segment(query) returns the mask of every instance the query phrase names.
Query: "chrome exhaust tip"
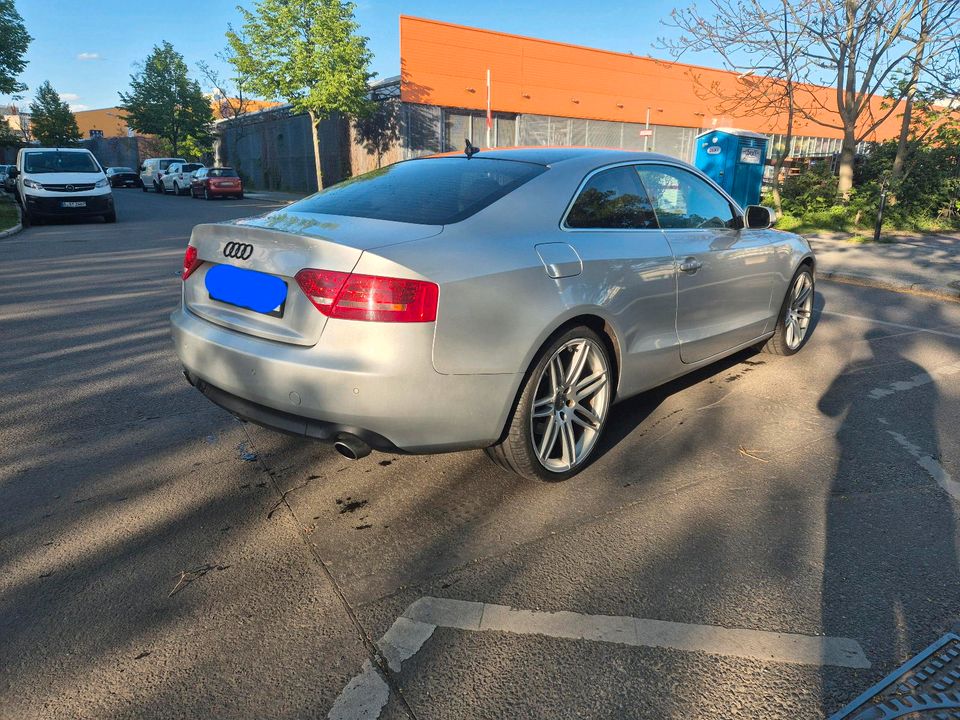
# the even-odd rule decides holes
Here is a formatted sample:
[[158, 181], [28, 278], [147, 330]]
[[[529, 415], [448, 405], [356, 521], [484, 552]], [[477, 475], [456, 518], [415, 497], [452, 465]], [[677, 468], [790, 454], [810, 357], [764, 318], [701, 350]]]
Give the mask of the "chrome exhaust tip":
[[347, 459], [356, 460], [365, 457], [370, 454], [371, 450], [370, 446], [358, 437], [346, 434], [341, 434], [334, 443], [334, 449]]

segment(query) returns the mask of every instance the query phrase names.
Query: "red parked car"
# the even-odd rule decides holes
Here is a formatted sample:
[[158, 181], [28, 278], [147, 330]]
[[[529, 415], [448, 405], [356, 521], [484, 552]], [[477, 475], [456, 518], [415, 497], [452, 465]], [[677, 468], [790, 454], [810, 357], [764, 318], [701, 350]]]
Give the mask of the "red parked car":
[[191, 197], [196, 198], [202, 197], [207, 200], [219, 197], [235, 197], [240, 199], [244, 197], [242, 180], [234, 169], [226, 167], [200, 168], [193, 174], [190, 185]]

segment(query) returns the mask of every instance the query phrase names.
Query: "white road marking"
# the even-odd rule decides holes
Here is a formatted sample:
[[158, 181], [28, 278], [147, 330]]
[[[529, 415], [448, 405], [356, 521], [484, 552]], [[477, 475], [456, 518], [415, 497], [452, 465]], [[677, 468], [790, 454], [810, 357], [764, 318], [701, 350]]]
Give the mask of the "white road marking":
[[883, 388], [873, 388], [868, 394], [871, 399], [879, 399], [900, 392], [905, 392], [930, 383], [937, 379], [960, 373], [960, 362], [941, 366], [929, 371], [915, 375], [906, 381], [896, 381]]
[[912, 442], [903, 434], [890, 430], [885, 430], [915, 458], [917, 462], [943, 490], [956, 500], [960, 502], [960, 482], [954, 480], [937, 460], [928, 454], [923, 453], [920, 447]]
[[924, 332], [956, 339], [960, 339], [960, 334], [955, 333], [888, 321], [836, 312], [823, 310], [819, 314], [827, 316], [839, 317], [876, 324], [905, 329], [920, 332]]
[[351, 680], [338, 697], [328, 715], [329, 720], [373, 720], [378, 717], [389, 698], [389, 686], [368, 660], [363, 665], [362, 672]]
[[435, 629], [437, 625], [424, 623], [401, 616], [391, 627], [377, 645], [388, 662], [389, 668], [395, 672], [399, 672], [403, 661], [415, 654], [429, 638]]
[[[819, 666], [829, 665], [852, 668], [867, 668], [871, 666], [858, 642], [847, 638], [816, 636], [730, 628], [619, 616], [593, 615], [570, 612], [549, 612], [518, 609], [500, 605], [431, 597], [426, 596], [412, 603], [377, 643], [392, 672], [400, 672], [401, 664], [419, 650], [438, 626], [471, 631], [491, 631], [613, 643], [630, 646], [667, 648], [780, 663]], [[389, 696], [385, 680], [367, 660], [360, 674], [351, 680], [338, 698], [328, 716], [332, 720], [355, 720], [378, 717]]]

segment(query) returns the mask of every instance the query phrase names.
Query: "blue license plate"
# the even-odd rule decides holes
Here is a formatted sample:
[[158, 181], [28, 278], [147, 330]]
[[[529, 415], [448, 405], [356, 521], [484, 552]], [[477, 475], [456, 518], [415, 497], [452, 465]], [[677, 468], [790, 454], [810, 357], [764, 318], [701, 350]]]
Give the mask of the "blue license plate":
[[216, 265], [208, 270], [205, 277], [205, 286], [211, 299], [257, 312], [282, 318], [287, 292], [287, 284], [280, 278], [270, 275], [229, 265]]

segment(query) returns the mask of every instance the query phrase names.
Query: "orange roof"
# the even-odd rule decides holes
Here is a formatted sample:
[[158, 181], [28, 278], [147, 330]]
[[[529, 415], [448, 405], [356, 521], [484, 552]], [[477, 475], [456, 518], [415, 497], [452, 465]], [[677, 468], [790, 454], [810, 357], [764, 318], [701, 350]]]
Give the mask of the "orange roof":
[[[491, 105], [497, 111], [643, 123], [649, 110], [651, 124], [699, 128], [730, 125], [759, 132], [772, 133], [785, 131], [786, 117], [724, 113], [710, 88], [718, 88], [721, 95], [744, 93], [742, 83], [764, 82], [762, 78], [739, 77], [737, 73], [492, 31], [400, 15], [401, 93], [402, 101], [481, 110], [486, 109], [486, 70], [491, 69]], [[841, 137], [842, 132], [799, 117], [795, 121], [794, 135]], [[806, 86], [819, 105], [836, 106], [835, 89]], [[880, 140], [897, 136], [900, 127], [896, 112], [875, 133]], [[818, 117], [831, 124], [840, 125], [838, 113], [820, 109]], [[871, 107], [880, 116], [882, 98], [876, 97]]]

